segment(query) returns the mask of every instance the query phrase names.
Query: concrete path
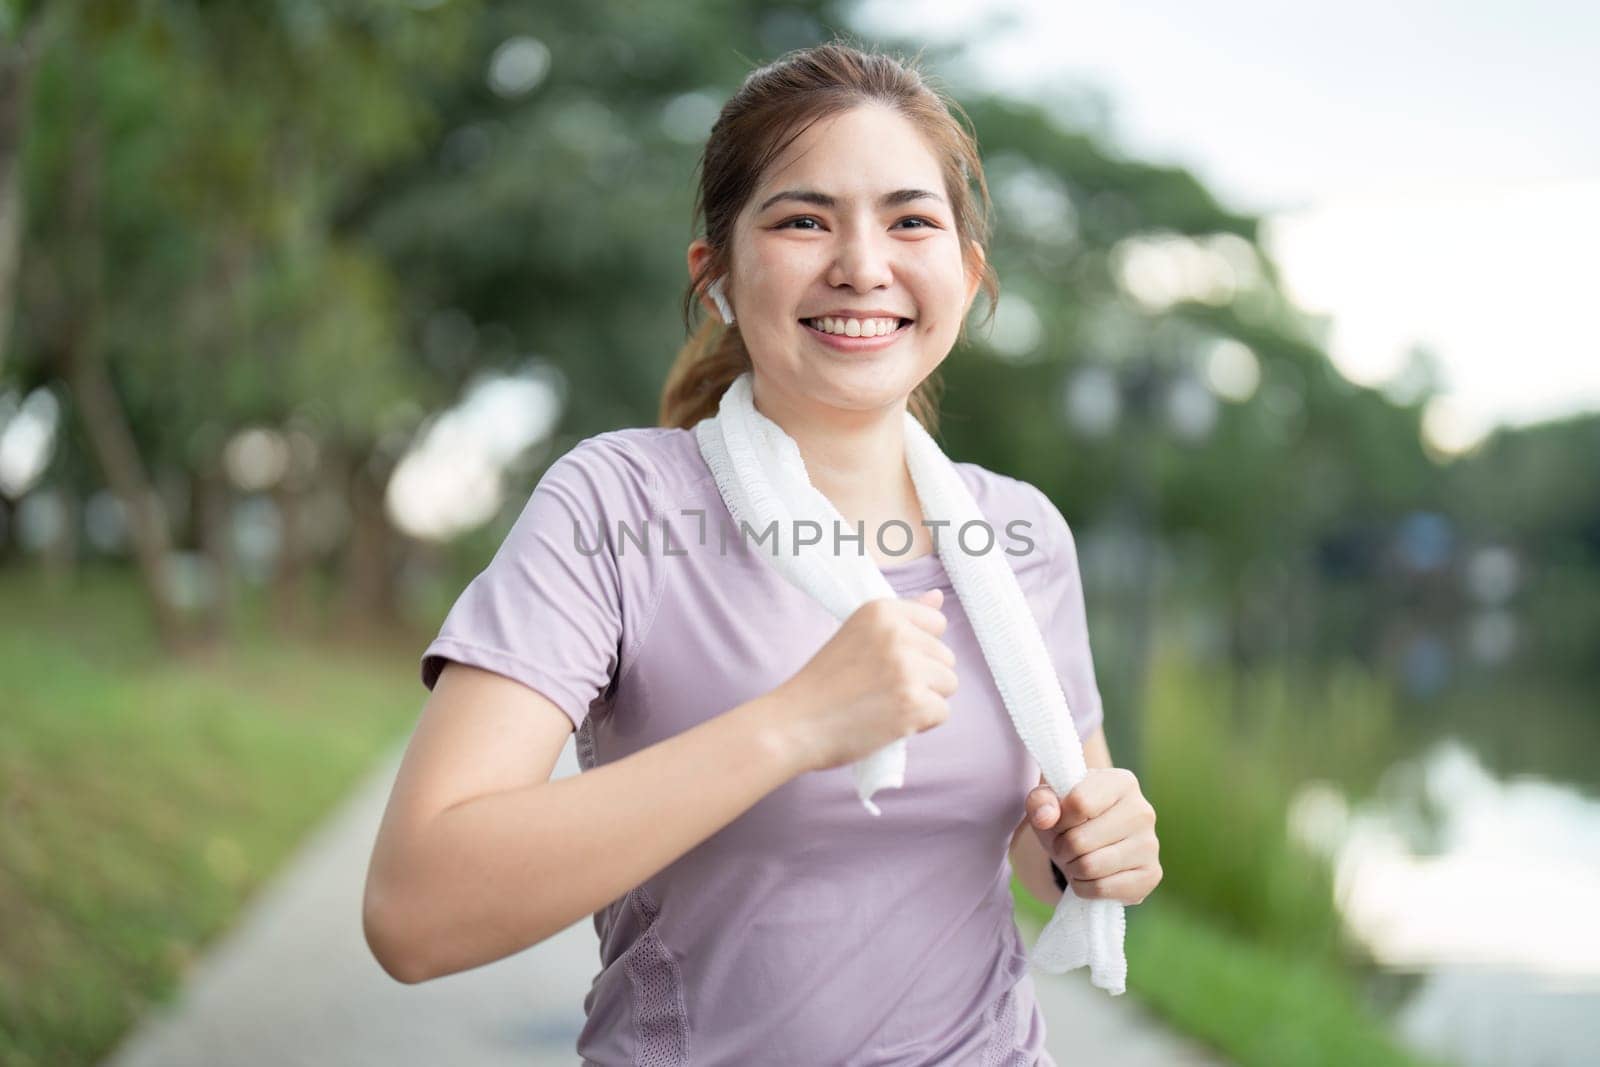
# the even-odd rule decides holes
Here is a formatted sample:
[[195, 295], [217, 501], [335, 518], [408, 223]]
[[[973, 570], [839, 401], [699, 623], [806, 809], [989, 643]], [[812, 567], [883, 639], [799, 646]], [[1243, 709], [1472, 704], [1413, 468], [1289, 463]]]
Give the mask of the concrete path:
[[[361, 932], [360, 911], [367, 861], [401, 755], [396, 751], [251, 904], [244, 917], [189, 974], [179, 999], [135, 1031], [104, 1067], [278, 1067], [471, 1064], [475, 1067], [572, 1065], [583, 1018], [582, 1002], [598, 963], [598, 943], [588, 917], [527, 952], [472, 971], [409, 987], [394, 981], [372, 959]], [[1039, 998], [1048, 1023], [1051, 1054], [1062, 1067], [1115, 1063], [1118, 1067], [1212, 1067], [1222, 1062], [1165, 1029], [1128, 996], [1112, 998], [1091, 987], [1083, 970], [1064, 977], [1033, 973]], [[570, 739], [555, 774], [579, 773]]]

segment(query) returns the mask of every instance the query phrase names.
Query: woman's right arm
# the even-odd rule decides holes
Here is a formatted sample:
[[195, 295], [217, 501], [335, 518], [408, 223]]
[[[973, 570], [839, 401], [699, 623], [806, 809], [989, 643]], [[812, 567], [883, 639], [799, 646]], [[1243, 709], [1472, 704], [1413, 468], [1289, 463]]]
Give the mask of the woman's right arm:
[[399, 982], [414, 983], [483, 965], [535, 945], [630, 891], [727, 825], [769, 793], [808, 769], [774, 692], [741, 705], [627, 757], [557, 781], [548, 780], [573, 725], [567, 715], [540, 692], [491, 672], [450, 662], [433, 688], [398, 774], [369, 865], [363, 908], [365, 938], [381, 966]]
[[942, 592], [933, 590], [913, 598], [880, 598], [858, 608], [797, 674], [773, 690], [623, 759], [553, 782], [548, 780], [573, 723], [560, 708], [532, 687], [478, 668], [449, 661], [437, 680], [399, 771], [369, 868], [363, 913], [368, 944], [389, 974], [408, 984], [490, 963], [540, 942], [633, 889], [727, 825], [772, 791], [802, 773], [841, 766], [945, 721], [957, 683], [954, 654], [943, 643]]

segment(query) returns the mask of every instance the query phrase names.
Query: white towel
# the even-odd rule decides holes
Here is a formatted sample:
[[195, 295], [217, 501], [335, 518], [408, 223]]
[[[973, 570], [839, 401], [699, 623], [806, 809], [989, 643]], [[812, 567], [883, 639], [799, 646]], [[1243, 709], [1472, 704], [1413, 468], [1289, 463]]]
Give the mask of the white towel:
[[[777, 536], [770, 559], [779, 572], [842, 621], [868, 600], [898, 596], [870, 557], [861, 552], [837, 553], [831, 534], [814, 544], [797, 545], [796, 523], [809, 520], [825, 531], [850, 529], [832, 503], [811, 484], [797, 444], [782, 428], [753, 407], [751, 372], [743, 372], [724, 393], [716, 416], [702, 419], [693, 430], [735, 524], [744, 523], [759, 535], [775, 524]], [[1046, 782], [1061, 798], [1087, 774], [1081, 743], [1047, 649], [1016, 578], [1001, 552], [969, 554], [952, 534], [938, 539], [938, 553], [964, 608], [1018, 735], [1040, 768]], [[1092, 983], [1116, 995], [1125, 991], [1125, 908], [1117, 901], [1080, 899], [1067, 889], [1029, 957], [1043, 971], [1059, 974], [1088, 964]], [[954, 466], [913, 415], [904, 413], [906, 460], [926, 522], [944, 520], [954, 532], [970, 521], [987, 522]], [[870, 798], [878, 789], [902, 787], [905, 782], [907, 739], [900, 739], [853, 765], [859, 795], [870, 814], [881, 814]]]

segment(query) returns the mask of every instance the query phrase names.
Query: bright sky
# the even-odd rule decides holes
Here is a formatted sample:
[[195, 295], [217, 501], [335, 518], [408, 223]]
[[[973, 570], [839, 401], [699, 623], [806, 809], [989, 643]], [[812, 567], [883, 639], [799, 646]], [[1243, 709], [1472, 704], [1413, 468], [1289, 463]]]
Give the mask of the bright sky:
[[1441, 360], [1456, 430], [1470, 436], [1495, 422], [1526, 422], [1600, 407], [1600, 328], [1588, 310], [1600, 282], [1600, 75], [1600, 6], [1548, 1], [1459, 3], [1352, 0], [1339, 4], [1289, 5], [1223, 0], [1201, 5], [1154, 0], [1128, 5], [992, 0], [872, 0], [863, 23], [936, 39], [973, 30], [985, 13], [1016, 16], [1014, 27], [980, 40], [970, 77], [1005, 91], [1034, 96], [1053, 87], [1103, 89], [1110, 108], [1109, 133], [1130, 154], [1188, 165], [1229, 205], [1270, 216], [1265, 241], [1302, 306], [1334, 315], [1331, 355], [1351, 379], [1376, 385], [1397, 369], [1411, 344], [1427, 343]]

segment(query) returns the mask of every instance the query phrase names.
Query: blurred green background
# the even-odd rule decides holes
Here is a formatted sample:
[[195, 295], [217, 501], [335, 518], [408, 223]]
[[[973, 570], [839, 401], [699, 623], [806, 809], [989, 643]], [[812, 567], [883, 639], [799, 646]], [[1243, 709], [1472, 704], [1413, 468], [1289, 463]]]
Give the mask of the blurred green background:
[[[591, 433], [653, 422], [661, 383], [683, 335], [678, 314], [697, 154], [719, 106], [753, 64], [844, 31], [952, 72], [995, 25], [940, 44], [844, 3], [530, 4], [486, 0], [0, 3], [0, 857], [0, 1064], [93, 1063], [181, 981], [188, 965], [379, 755], [407, 736], [422, 698], [414, 661], [458, 592], [494, 551], [546, 464]], [[1233, 208], [1189, 170], [1127, 152], [1104, 127], [1095, 94], [1001, 92], [949, 79], [977, 134], [996, 204], [997, 317], [946, 362], [941, 440], [950, 454], [1034, 482], [1058, 503], [1078, 538], [1112, 755], [1137, 772], [1159, 813], [1165, 883], [1129, 917], [1131, 993], [1236, 1063], [1573, 1063], [1600, 1038], [1600, 945], [1589, 913], [1600, 890], [1600, 416], [1580, 413], [1467, 437], [1439, 428], [1440, 354], [1418, 347], [1389, 381], [1356, 383], [1329, 357], [1329, 320], [1297, 306], [1256, 216]], [[1490, 1011], [1504, 1046], [1463, 1048], [1453, 1020]]]

